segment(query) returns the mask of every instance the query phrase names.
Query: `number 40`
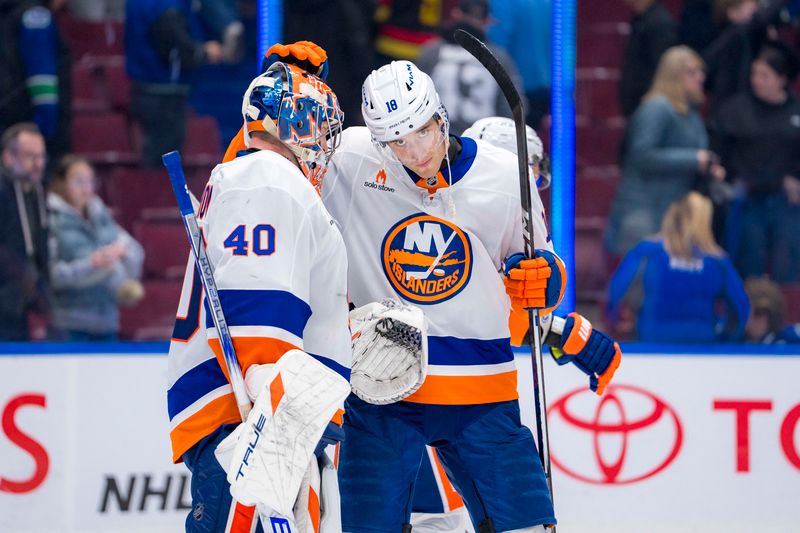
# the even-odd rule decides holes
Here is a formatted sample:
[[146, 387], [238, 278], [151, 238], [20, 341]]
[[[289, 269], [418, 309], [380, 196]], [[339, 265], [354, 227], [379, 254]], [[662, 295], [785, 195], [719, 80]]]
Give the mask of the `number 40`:
[[236, 227], [224, 241], [225, 248], [233, 248], [233, 255], [242, 256], [247, 256], [251, 247], [254, 254], [259, 256], [270, 255], [275, 252], [275, 230], [273, 226], [266, 224], [260, 224], [253, 227], [251, 241], [247, 241], [247, 229], [246, 225], [240, 225]]

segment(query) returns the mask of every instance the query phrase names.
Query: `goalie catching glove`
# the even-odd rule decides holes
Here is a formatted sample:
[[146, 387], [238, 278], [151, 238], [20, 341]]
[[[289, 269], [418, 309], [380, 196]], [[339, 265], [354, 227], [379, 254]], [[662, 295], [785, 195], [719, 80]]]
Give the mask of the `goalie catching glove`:
[[553, 316], [552, 323], [545, 337], [545, 341], [550, 347], [551, 354], [560, 366], [571, 362], [590, 377], [590, 388], [598, 394], [602, 395], [607, 385], [611, 380], [620, 364], [622, 355], [619, 345], [604, 333], [593, 328], [590, 322], [580, 314], [572, 312], [565, 318]]
[[353, 355], [350, 381], [353, 393], [366, 402], [378, 405], [384, 405], [404, 399], [420, 388], [425, 379], [428, 364], [427, 333], [424, 315], [420, 309], [394, 300], [385, 300], [380, 303], [371, 303], [355, 309], [350, 314], [351, 329], [353, 336]]

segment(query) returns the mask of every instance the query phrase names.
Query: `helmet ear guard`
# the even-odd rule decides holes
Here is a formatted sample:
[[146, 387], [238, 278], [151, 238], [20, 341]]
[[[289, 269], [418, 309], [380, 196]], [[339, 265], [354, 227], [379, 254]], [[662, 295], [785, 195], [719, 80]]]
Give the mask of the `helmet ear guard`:
[[319, 190], [329, 162], [340, 140], [339, 135], [342, 129], [343, 117], [336, 95], [323, 81], [295, 66], [278, 62], [270, 66], [265, 73], [255, 78], [251, 83], [243, 98], [242, 113], [244, 120], [244, 138], [246, 146], [250, 147], [250, 132], [264, 131], [278, 139], [291, 150], [309, 181]]

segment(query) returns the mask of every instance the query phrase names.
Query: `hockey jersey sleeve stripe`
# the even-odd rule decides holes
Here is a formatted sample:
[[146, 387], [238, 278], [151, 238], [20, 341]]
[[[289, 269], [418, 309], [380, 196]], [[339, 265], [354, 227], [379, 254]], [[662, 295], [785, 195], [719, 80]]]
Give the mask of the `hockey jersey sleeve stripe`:
[[182, 455], [201, 439], [219, 426], [230, 423], [236, 423], [241, 421], [239, 412], [232, 392], [210, 402], [196, 413], [185, 420], [171, 431], [170, 435], [173, 449], [173, 462], [177, 463], [182, 461]]
[[170, 420], [193, 404], [209, 391], [228, 384], [226, 377], [221, 368], [216, 358], [210, 358], [187, 371], [169, 388], [167, 395], [168, 412]]
[[462, 366], [495, 364], [513, 361], [514, 357], [508, 338], [486, 340], [478, 339], [464, 339], [453, 337], [428, 336], [429, 365], [457, 365]]
[[[281, 328], [302, 339], [305, 326], [311, 314], [311, 308], [306, 302], [289, 292], [280, 290], [253, 290], [228, 289], [219, 291], [220, 301], [225, 313], [225, 318], [229, 326], [269, 326]], [[210, 329], [214, 327], [211, 314], [206, 301], [206, 327]]]
[[444, 376], [428, 375], [420, 389], [404, 400], [417, 403], [453, 405], [462, 405], [500, 402], [513, 400], [518, 398], [517, 387], [517, 371], [512, 371], [500, 374], [480, 376]]
[[[244, 375], [252, 364], [269, 364], [277, 362], [280, 357], [289, 350], [302, 348], [278, 339], [258, 337], [233, 337], [233, 343], [235, 352]], [[227, 380], [228, 376], [220, 343], [217, 338], [209, 338], [208, 343], [217, 358], [218, 363]]]
[[344, 378], [349, 381], [350, 377], [350, 369], [343, 365], [329, 358], [315, 354], [310, 353], [310, 355], [319, 361], [332, 370], [338, 373]]

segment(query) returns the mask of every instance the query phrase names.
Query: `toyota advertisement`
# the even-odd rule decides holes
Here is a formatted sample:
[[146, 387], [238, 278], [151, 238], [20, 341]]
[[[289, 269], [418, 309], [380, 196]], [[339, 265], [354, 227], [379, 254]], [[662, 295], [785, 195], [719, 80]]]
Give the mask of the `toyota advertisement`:
[[[782, 349], [678, 350], [650, 345], [625, 346], [623, 364], [602, 398], [588, 390], [588, 379], [572, 365], [558, 367], [545, 355], [546, 394], [556, 510], [560, 533], [595, 532], [800, 532], [800, 353]], [[95, 353], [62, 353], [70, 348], [57, 345], [30, 353], [0, 352], [0, 532], [180, 532], [190, 506], [189, 475], [184, 466], [171, 464], [165, 403], [166, 365], [163, 345], [115, 345], [101, 353], [89, 345], [80, 345]], [[535, 425], [530, 356], [520, 352], [517, 358], [524, 423]]]

